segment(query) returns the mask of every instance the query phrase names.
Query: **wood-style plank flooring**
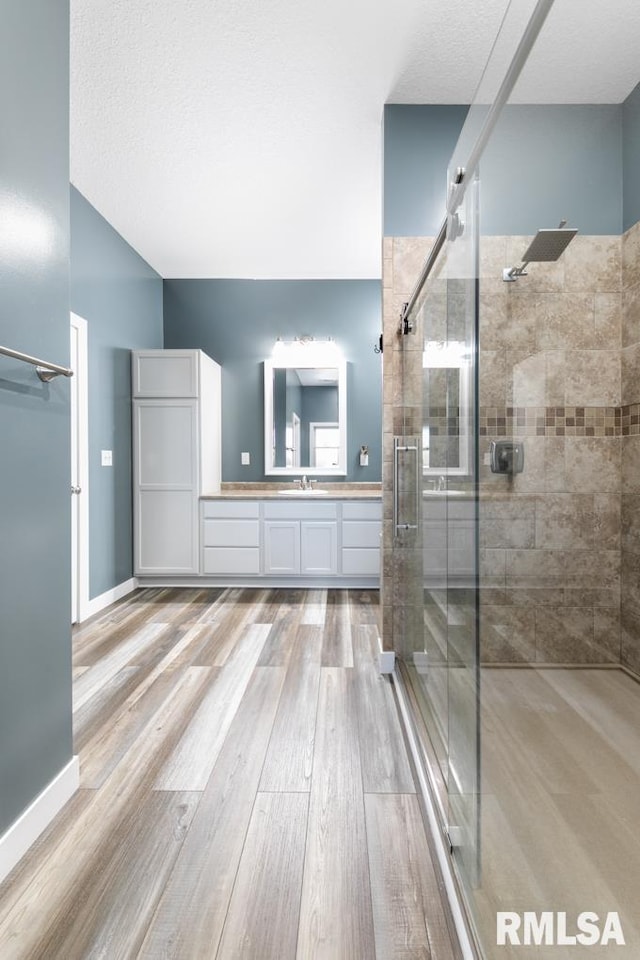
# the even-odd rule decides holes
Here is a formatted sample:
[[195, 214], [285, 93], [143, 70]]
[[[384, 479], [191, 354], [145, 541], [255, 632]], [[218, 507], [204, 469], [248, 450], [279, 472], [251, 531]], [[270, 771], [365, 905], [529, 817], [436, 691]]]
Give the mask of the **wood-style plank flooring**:
[[485, 944], [495, 945], [497, 911], [566, 912], [569, 935], [576, 932], [576, 916], [586, 910], [599, 915], [601, 930], [609, 910], [618, 912], [627, 946], [616, 945], [520, 947], [508, 944], [498, 950], [503, 960], [517, 960], [523, 953], [546, 960], [571, 956], [606, 960], [611, 957], [640, 958], [640, 838], [637, 827], [640, 810], [640, 685], [619, 669], [534, 669], [484, 668], [481, 681], [482, 751], [481, 881], [472, 896], [475, 916]]
[[376, 592], [332, 590], [159, 589], [140, 591], [74, 631], [74, 690], [75, 746], [81, 762], [81, 789], [0, 888], [0, 957], [4, 960], [201, 960], [389, 960], [415, 958], [453, 960], [460, 954], [450, 938], [448, 917], [435, 874], [389, 678], [380, 677], [376, 665], [379, 615]]

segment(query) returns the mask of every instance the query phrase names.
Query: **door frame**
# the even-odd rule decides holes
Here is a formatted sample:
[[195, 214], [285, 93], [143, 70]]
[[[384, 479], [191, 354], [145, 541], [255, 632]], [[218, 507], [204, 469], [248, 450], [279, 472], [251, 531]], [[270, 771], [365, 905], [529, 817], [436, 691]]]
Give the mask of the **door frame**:
[[75, 426], [77, 441], [77, 484], [82, 489], [78, 501], [76, 595], [77, 599], [76, 610], [72, 610], [72, 622], [80, 623], [89, 616], [89, 482], [88, 387], [88, 325], [86, 320], [72, 312], [70, 316], [70, 328], [76, 329], [78, 353], [77, 362], [70, 385], [76, 396], [76, 424], [73, 423], [73, 409], [70, 410], [71, 431]]

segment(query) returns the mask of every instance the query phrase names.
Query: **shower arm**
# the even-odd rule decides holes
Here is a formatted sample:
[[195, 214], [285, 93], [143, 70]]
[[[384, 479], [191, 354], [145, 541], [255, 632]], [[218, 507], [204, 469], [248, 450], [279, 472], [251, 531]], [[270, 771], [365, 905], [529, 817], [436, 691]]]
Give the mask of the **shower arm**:
[[517, 267], [505, 268], [503, 271], [503, 281], [514, 281], [519, 277], [527, 275], [526, 270], [530, 261], [524, 261], [521, 266]]

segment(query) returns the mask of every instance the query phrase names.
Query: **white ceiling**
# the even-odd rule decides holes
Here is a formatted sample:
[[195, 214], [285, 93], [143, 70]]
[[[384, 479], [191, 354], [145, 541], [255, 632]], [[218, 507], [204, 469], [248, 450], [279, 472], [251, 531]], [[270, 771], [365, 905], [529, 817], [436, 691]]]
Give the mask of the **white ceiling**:
[[[380, 276], [381, 188], [381, 117], [384, 103], [468, 103], [472, 98], [506, 9], [508, 0], [211, 0], [72, 0], [71, 63], [71, 180], [79, 190], [163, 277], [294, 278], [367, 278]], [[621, 103], [640, 79], [640, 3], [636, 0], [557, 0], [516, 92], [519, 101]]]

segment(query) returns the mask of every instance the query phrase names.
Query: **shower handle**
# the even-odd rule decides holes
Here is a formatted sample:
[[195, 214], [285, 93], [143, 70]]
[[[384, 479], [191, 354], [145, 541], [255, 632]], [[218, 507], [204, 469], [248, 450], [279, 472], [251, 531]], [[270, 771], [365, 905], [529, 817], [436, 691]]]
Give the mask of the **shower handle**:
[[[405, 444], [401, 438], [394, 437], [394, 484], [393, 517], [394, 537], [402, 530], [418, 530], [420, 486], [419, 479], [418, 461], [419, 448], [417, 444]], [[415, 523], [400, 522], [399, 491], [399, 481], [400, 453], [415, 453]]]

